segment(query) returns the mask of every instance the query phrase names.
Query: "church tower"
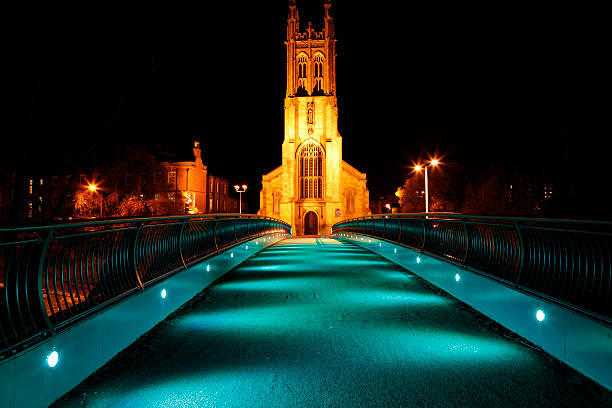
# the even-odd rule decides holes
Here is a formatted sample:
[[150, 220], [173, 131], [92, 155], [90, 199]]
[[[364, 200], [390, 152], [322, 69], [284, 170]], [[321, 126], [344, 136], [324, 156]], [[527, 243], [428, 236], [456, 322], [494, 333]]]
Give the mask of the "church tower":
[[299, 14], [295, 0], [290, 0], [287, 23], [286, 54], [287, 87], [284, 105], [285, 127], [281, 166], [262, 177], [263, 187], [260, 194], [260, 210], [258, 214], [279, 218], [291, 224], [296, 235], [316, 235], [329, 233], [333, 224], [341, 220], [369, 214], [369, 195], [366, 185], [366, 176], [342, 160], [342, 138], [338, 131], [338, 112], [336, 92], [336, 62], [334, 24], [331, 15], [331, 0], [324, 0], [324, 23], [322, 31], [316, 31], [310, 21], [304, 28], [300, 24]]

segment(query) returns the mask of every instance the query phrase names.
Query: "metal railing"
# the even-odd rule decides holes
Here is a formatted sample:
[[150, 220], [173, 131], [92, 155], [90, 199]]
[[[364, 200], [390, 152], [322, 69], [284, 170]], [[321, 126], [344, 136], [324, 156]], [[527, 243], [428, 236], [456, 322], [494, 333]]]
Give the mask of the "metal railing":
[[291, 234], [291, 226], [279, 220], [252, 215], [211, 215], [200, 216], [128, 219], [47, 226], [28, 228], [0, 229], [0, 360], [46, 337], [119, 300], [228, 247], [265, 234]]
[[453, 215], [441, 214], [390, 214], [388, 215], [362, 217], [339, 222], [332, 227], [332, 234], [337, 237], [341, 234], [357, 233], [385, 239], [421, 250], [493, 278], [514, 287], [548, 299], [610, 324], [612, 323], [612, 222], [606, 222]]

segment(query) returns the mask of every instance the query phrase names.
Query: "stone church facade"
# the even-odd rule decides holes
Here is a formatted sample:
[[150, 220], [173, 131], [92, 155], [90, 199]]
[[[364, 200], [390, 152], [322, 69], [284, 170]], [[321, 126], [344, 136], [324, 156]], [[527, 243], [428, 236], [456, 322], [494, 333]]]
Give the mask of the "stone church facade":
[[344, 219], [370, 214], [366, 175], [342, 160], [342, 138], [338, 131], [338, 110], [336, 92], [336, 63], [334, 25], [330, 14], [331, 0], [326, 0], [324, 4], [324, 25], [322, 31], [315, 31], [309, 22], [306, 31], [300, 31], [300, 22], [295, 0], [290, 0], [287, 27], [287, 85], [284, 105], [285, 133], [282, 148], [282, 165], [262, 177], [263, 188], [260, 193], [260, 209], [258, 214], [282, 219], [294, 226], [294, 235], [316, 235], [329, 233], [333, 224]]

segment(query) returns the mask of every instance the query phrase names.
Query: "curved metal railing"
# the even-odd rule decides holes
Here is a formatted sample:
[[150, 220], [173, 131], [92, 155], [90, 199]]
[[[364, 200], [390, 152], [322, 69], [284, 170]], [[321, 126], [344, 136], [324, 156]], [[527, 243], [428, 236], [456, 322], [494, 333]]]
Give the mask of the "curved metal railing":
[[357, 233], [382, 238], [419, 249], [498, 280], [517, 288], [549, 299], [611, 324], [612, 320], [612, 222], [516, 218], [435, 214], [390, 214], [388, 215], [362, 217], [339, 222], [332, 227], [332, 235], [337, 237], [344, 233]]
[[0, 229], [0, 360], [81, 319], [131, 294], [226, 248], [264, 234], [291, 234], [291, 227], [285, 222], [267, 217], [236, 215], [181, 216], [160, 218], [128, 219], [47, 226], [28, 228]]

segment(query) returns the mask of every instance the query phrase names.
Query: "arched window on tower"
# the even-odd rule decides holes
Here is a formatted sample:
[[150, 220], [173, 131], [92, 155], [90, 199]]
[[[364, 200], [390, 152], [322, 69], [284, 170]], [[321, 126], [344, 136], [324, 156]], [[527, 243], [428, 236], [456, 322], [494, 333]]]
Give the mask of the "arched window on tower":
[[352, 214], [355, 212], [355, 194], [354, 190], [349, 188], [345, 192], [345, 212], [347, 215]]
[[299, 168], [298, 174], [299, 176], [298, 183], [300, 191], [300, 198], [323, 198], [323, 153], [321, 147], [314, 143], [307, 143], [300, 151], [298, 160]]
[[306, 55], [303, 54], [298, 57], [297, 63], [298, 73], [298, 83], [297, 81], [298, 88], [303, 88], [305, 91], [307, 88], [307, 73], [308, 59]]
[[313, 93], [323, 93], [323, 65], [324, 59], [323, 55], [317, 54], [314, 59], [314, 86]]

